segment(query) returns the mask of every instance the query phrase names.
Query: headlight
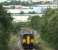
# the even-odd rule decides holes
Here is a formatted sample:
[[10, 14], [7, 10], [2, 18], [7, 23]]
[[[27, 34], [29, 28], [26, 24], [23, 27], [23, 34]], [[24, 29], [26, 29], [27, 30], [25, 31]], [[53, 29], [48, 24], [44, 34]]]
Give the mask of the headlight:
[[31, 43], [35, 42], [33, 41], [35, 40], [31, 39]]
[[27, 44], [30, 44], [30, 36], [27, 36]]
[[23, 43], [26, 43], [26, 39], [23, 39]]

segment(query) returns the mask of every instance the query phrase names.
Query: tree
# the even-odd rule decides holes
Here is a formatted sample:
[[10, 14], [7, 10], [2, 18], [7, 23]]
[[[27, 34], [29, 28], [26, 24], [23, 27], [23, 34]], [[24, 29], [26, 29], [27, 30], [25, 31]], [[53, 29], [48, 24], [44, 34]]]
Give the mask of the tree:
[[40, 16], [33, 16], [29, 18], [31, 28], [33, 28], [35, 30], [39, 31], [40, 27]]
[[41, 21], [41, 35], [42, 39], [44, 39], [48, 44], [54, 48], [56, 49], [54, 50], [58, 50], [58, 9], [47, 9], [47, 12], [42, 16]]
[[13, 23], [13, 35], [17, 35], [17, 34], [20, 30], [22, 27], [27, 27], [27, 22], [16, 22], [18, 23]]
[[4, 9], [0, 3], [0, 50], [8, 50], [8, 45], [9, 35], [10, 33], [9, 32], [11, 28], [13, 18], [11, 18], [10, 14], [7, 13]]
[[3, 5], [22, 5], [27, 6], [31, 6], [32, 4], [28, 2], [21, 2], [20, 0], [16, 1], [18, 0], [10, 0], [10, 2], [4, 1], [6, 2], [2, 2]]
[[24, 11], [21, 11], [20, 14], [24, 14]]
[[30, 12], [27, 13], [31, 14], [36, 14], [36, 12], [34, 11]]

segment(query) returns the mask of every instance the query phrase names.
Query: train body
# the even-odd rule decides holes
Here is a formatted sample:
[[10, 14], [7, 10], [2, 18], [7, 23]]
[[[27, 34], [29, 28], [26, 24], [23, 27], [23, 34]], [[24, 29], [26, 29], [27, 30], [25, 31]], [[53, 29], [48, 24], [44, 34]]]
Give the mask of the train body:
[[34, 33], [32, 31], [28, 30], [21, 30], [20, 34], [21, 42], [23, 49], [33, 49], [34, 45]]

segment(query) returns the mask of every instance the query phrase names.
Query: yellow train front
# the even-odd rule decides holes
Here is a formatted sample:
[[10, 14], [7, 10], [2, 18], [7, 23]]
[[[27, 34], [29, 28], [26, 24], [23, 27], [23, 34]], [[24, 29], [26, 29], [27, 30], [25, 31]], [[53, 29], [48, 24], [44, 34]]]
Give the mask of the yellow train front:
[[24, 34], [22, 38], [22, 45], [24, 49], [33, 49], [34, 45], [34, 38], [33, 34]]

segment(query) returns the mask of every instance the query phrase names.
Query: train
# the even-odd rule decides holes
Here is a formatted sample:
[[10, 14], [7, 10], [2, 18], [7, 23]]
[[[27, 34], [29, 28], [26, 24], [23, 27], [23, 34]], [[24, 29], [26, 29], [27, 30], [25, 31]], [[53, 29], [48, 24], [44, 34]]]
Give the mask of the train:
[[32, 50], [34, 47], [34, 34], [31, 30], [27, 29], [22, 29], [20, 33], [21, 41], [22, 46], [24, 50], [27, 49], [28, 49]]

